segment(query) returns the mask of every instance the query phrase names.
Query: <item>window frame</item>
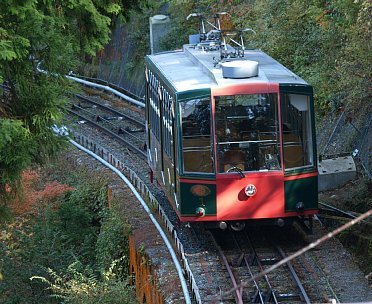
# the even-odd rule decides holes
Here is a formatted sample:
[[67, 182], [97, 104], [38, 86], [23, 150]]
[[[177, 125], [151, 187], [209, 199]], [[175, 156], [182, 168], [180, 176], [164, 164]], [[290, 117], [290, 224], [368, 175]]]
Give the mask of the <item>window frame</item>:
[[[214, 137], [212, 117], [212, 103], [210, 94], [206, 95], [204, 94], [200, 95], [196, 94], [192, 94], [191, 93], [192, 97], [189, 96], [185, 98], [179, 98], [177, 101], [177, 108], [179, 140], [179, 157], [180, 161], [179, 163], [180, 175], [190, 177], [200, 178], [200, 177], [208, 179], [215, 177], [214, 154]], [[212, 171], [208, 172], [196, 171], [186, 171], [185, 168], [184, 145], [184, 132], [183, 128], [182, 105], [185, 102], [189, 102], [195, 100], [204, 101], [209, 100], [209, 117], [210, 122], [209, 131], [210, 131], [209, 135], [209, 143], [210, 149], [209, 153], [211, 160]]]
[[[270, 131], [275, 135], [274, 137], [272, 146], [276, 151], [275, 153], [277, 157], [275, 163], [276, 167], [272, 169], [268, 168], [262, 169], [259, 168], [250, 170], [245, 168], [241, 171], [246, 173], [269, 172], [271, 173], [276, 172], [282, 172], [283, 170], [281, 159], [282, 159], [281, 134], [279, 104], [279, 92], [262, 92], [258, 93], [252, 92], [242, 92], [237, 94], [227, 95], [213, 95], [214, 113], [214, 118], [215, 130], [219, 129], [217, 114], [217, 103], [216, 98], [226, 98], [233, 97], [232, 100], [236, 100], [236, 96], [257, 95], [258, 100], [263, 94], [271, 95], [273, 99], [268, 102], [272, 106], [274, 106], [274, 112], [265, 118], [274, 119], [274, 131]], [[216, 133], [215, 144], [216, 156], [215, 165], [217, 168], [217, 174], [223, 174], [221, 175], [231, 174], [231, 172], [221, 171], [221, 166], [220, 162], [222, 162], [218, 154], [220, 144], [239, 144], [239, 149], [241, 145], [247, 144], [249, 145], [253, 143], [257, 144], [257, 159], [264, 147], [259, 144], [267, 142], [266, 139], [259, 140], [259, 134], [263, 135], [264, 131], [259, 132], [257, 128], [257, 139], [253, 140], [232, 142], [220, 142]], [[249, 107], [255, 107], [260, 105], [256, 103], [253, 105], [244, 104], [245, 110]], [[244, 166], [248, 166], [247, 157]], [[247, 155], [248, 151], [242, 151]], [[259, 160], [256, 165], [260, 166]], [[264, 165], [267, 165], [266, 160]], [[265, 156], [269, 154], [265, 154]]]
[[282, 139], [281, 143], [283, 151], [282, 151], [284, 175], [290, 175], [317, 171], [317, 161], [316, 142], [315, 119], [314, 108], [313, 91], [311, 86], [305, 85], [298, 86], [280, 85], [280, 117], [282, 126], [285, 121], [283, 121], [283, 113], [284, 100], [283, 95], [299, 95], [307, 97], [307, 108], [308, 106], [307, 115], [307, 135], [308, 139], [307, 141], [310, 145], [307, 150], [308, 156], [311, 160], [311, 164], [306, 165], [286, 168], [284, 161], [285, 155], [284, 147], [285, 149], [284, 134], [283, 127], [282, 130]]

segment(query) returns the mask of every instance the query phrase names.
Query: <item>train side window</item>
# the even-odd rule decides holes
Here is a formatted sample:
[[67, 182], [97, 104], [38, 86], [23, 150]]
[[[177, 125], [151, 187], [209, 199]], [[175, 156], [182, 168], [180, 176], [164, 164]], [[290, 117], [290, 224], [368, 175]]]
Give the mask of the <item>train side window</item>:
[[183, 171], [186, 173], [213, 173], [212, 148], [211, 123], [211, 105], [210, 98], [205, 98], [203, 99], [194, 99], [180, 102], [182, 141]]
[[281, 94], [281, 110], [283, 134], [283, 153], [285, 169], [290, 169], [307, 166], [313, 166], [314, 163], [313, 147], [310, 106], [310, 96], [295, 94]]
[[171, 108], [172, 100], [169, 94], [167, 94], [164, 89], [164, 93], [162, 97], [163, 102], [162, 103], [162, 108], [163, 106], [162, 113], [163, 114], [162, 121], [163, 126], [162, 131], [163, 129], [164, 150], [170, 159], [173, 159], [172, 147], [173, 143], [173, 123], [171, 115]]

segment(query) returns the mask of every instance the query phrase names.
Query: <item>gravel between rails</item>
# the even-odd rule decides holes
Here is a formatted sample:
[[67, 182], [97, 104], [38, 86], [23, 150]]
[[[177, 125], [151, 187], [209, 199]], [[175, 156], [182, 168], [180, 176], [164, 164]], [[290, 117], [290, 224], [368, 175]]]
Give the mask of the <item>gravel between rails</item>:
[[[147, 164], [138, 158], [138, 159], [129, 151], [88, 126], [83, 125], [76, 128], [89, 136], [102, 146], [106, 147], [114, 155], [129, 167], [131, 167], [154, 193], [156, 197], [161, 204], [170, 220], [174, 223], [179, 237], [183, 245], [199, 287], [204, 303], [208, 303], [208, 299], [217, 293], [222, 281], [223, 274], [221, 270], [221, 264], [212, 248], [208, 243], [208, 237], [203, 236], [203, 228], [198, 224], [193, 224], [191, 227], [196, 228], [196, 232], [187, 225], [178, 222], [176, 215], [172, 208], [167, 204], [165, 196], [155, 185], [151, 184], [148, 178], [148, 171]], [[330, 285], [334, 290], [339, 301], [343, 303], [347, 302], [350, 303], [372, 301], [372, 292], [371, 288], [361, 272], [352, 261], [352, 257], [342, 246], [336, 239], [326, 242], [305, 255], [304, 257], [309, 264], [315, 269], [316, 273], [311, 275], [319, 278], [319, 285]], [[314, 240], [328, 233], [317, 221], [314, 226], [314, 235], [303, 237], [308, 241]], [[132, 216], [132, 211], [127, 211], [131, 219], [131, 223], [137, 227], [141, 227], [143, 219]], [[154, 255], [154, 262], [163, 264], [166, 270], [166, 261], [161, 257], [156, 258]], [[324, 295], [331, 299], [335, 296], [323, 290], [324, 288], [320, 287]], [[155, 248], [149, 248], [149, 253], [162, 251], [155, 246]], [[165, 277], [169, 277], [170, 273], [165, 270], [161, 272]], [[151, 235], [151, 232], [146, 229], [146, 234]], [[172, 299], [170, 303], [176, 303]], [[128, 205], [129, 208], [134, 205]], [[170, 286], [166, 284], [163, 286]]]

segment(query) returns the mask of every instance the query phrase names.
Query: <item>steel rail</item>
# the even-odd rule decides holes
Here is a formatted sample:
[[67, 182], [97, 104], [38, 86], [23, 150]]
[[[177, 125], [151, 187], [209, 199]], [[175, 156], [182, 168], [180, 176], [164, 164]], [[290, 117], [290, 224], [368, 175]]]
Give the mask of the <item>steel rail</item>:
[[117, 110], [108, 106], [103, 105], [98, 102], [91, 99], [85, 96], [79, 94], [75, 94], [76, 97], [90, 103], [95, 105], [99, 107], [109, 111], [126, 119], [130, 121], [140, 127], [145, 128], [145, 124], [140, 122], [137, 120], [133, 118], [128, 115]]
[[210, 230], [209, 232], [210, 234], [214, 244], [216, 247], [226, 267], [230, 277], [231, 282], [232, 282], [235, 294], [235, 298], [237, 303], [239, 304], [243, 304], [241, 289], [242, 288], [239, 288], [234, 275], [225, 255], [224, 254], [221, 248], [218, 244], [212, 232]]
[[[254, 279], [259, 278], [271, 272], [281, 266], [301, 255], [310, 250], [316, 247], [347, 229], [363, 220], [372, 215], [372, 208], [370, 210], [362, 214], [355, 219], [352, 220], [332, 231], [306, 246], [302, 248], [273, 265], [266, 269], [261, 273], [255, 276]], [[238, 287], [234, 288], [223, 293], [223, 295], [227, 295], [235, 291], [236, 288], [246, 287], [253, 280], [251, 279], [244, 282], [241, 282]], [[213, 299], [218, 299], [217, 294]]]
[[[311, 302], [300, 280], [296, 272], [293, 267], [292, 263], [289, 261], [287, 261], [286, 264], [290, 272], [292, 277], [300, 292], [300, 294], [299, 294], [302, 300], [303, 301], [307, 304], [310, 304]], [[280, 254], [282, 258], [283, 259], [285, 259], [287, 257], [284, 252], [279, 246], [275, 245], [276, 248]]]
[[[252, 270], [246, 257], [246, 255], [242, 248], [241, 247], [237, 239], [235, 234], [233, 232], [233, 239], [236, 244], [236, 245], [242, 253], [245, 264], [253, 280], [256, 290], [258, 293], [260, 303], [263, 304], [265, 303], [262, 295], [263, 293], [258, 285], [257, 280], [255, 280], [253, 275]], [[253, 259], [257, 258], [255, 254]]]
[[[72, 108], [76, 108], [89, 114], [96, 118], [96, 121], [102, 121], [110, 125], [115, 129], [116, 127], [118, 134], [123, 133], [125, 133], [134, 139], [140, 141], [140, 142], [144, 140], [140, 138], [139, 138], [128, 131], [113, 123], [103, 116], [99, 115], [97, 115], [94, 113], [86, 109], [81, 107], [74, 104]], [[145, 130], [140, 130], [143, 131]]]
[[145, 160], [147, 160], [147, 153], [146, 153], [137, 147], [132, 144], [128, 141], [125, 140], [121, 137], [112, 131], [105, 128], [93, 121], [72, 110], [68, 109], [67, 110], [68, 112], [84, 120], [95, 127], [106, 133], [130, 148], [132, 150], [133, 150], [140, 155], [139, 156]]
[[146, 203], [130, 181], [120, 171], [105, 160], [100, 157], [71, 139], [68, 141], [79, 149], [90, 155], [117, 174], [128, 186], [137, 199], [145, 210], [151, 220], [158, 231], [166, 246], [171, 256], [176, 268], [181, 285], [186, 304], [191, 304], [191, 300], [187, 285], [183, 272], [182, 267], [178, 260], [177, 255], [174, 250], [172, 246], [165, 233], [159, 224], [149, 208]]
[[102, 89], [108, 91], [109, 91], [122, 98], [140, 107], [144, 108], [145, 106], [145, 104], [122, 93], [121, 93], [114, 89], [108, 86], [94, 83], [74, 77], [70, 76], [66, 76], [66, 78], [88, 86], [89, 86]]
[[[244, 232], [245, 235], [247, 239], [249, 245], [253, 253], [254, 257], [260, 270], [260, 272], [263, 272], [264, 270], [263, 266], [259, 257], [256, 250], [253, 245], [251, 239], [247, 233], [248, 232]], [[266, 273], [263, 277], [265, 280], [269, 288], [270, 294], [271, 297], [275, 304], [277, 304], [279, 303], [277, 298], [275, 292], [272, 287], [268, 277]], [[252, 280], [255, 280], [254, 276], [253, 278], [252, 276]]]
[[101, 121], [112, 126], [114, 128], [112, 129], [117, 129], [118, 134], [120, 134], [124, 133], [130, 137], [141, 142], [145, 141], [144, 140], [134, 135], [130, 132], [115, 124], [106, 118], [102, 116], [98, 115], [97, 114], [96, 121]]
[[331, 211], [335, 211], [347, 216], [348, 217], [353, 219], [357, 217], [358, 216], [356, 216], [352, 214], [337, 208], [333, 206], [329, 205], [328, 204], [319, 202], [319, 204], [331, 210]]

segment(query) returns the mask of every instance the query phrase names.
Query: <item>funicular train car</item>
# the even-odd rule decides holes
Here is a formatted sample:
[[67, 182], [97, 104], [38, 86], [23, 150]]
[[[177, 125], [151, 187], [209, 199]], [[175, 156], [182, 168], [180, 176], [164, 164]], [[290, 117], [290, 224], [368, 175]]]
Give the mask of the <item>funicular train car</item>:
[[[295, 219], [310, 220], [317, 211], [317, 173], [313, 95], [313, 88], [299, 77], [262, 51], [253, 49], [245, 50], [242, 38], [231, 37], [242, 32], [222, 31], [218, 28], [198, 37], [199, 42], [185, 45], [182, 50], [149, 55], [145, 59], [145, 72], [147, 84], [146, 108], [148, 160], [152, 175], [163, 188], [181, 221], [201, 221], [224, 228], [229, 224], [235, 229], [242, 229], [246, 223], [266, 223], [282, 225]], [[235, 49], [226, 43], [228, 38], [238, 45]]]

